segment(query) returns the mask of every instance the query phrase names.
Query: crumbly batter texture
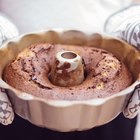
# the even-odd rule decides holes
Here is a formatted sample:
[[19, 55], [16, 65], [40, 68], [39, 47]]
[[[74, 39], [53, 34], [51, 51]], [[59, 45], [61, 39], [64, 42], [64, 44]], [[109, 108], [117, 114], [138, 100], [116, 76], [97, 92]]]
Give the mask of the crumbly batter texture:
[[[84, 100], [96, 98], [103, 98], [114, 94], [124, 89], [129, 86], [132, 82], [132, 76], [125, 65], [120, 61], [112, 54], [104, 50], [91, 47], [83, 46], [66, 45], [56, 44], [54, 45], [46, 43], [41, 43], [39, 44], [34, 44], [28, 47], [19, 54], [5, 69], [3, 77], [6, 82], [10, 85], [17, 89], [30, 94], [38, 97], [47, 99], [64, 100]], [[73, 51], [79, 54], [83, 58], [85, 65], [85, 78], [83, 82], [79, 85], [68, 87], [60, 87], [52, 84], [49, 77], [51, 69], [53, 66], [55, 61], [55, 57], [56, 53], [63, 50]], [[64, 76], [63, 73], [62, 71], [62, 76]], [[78, 74], [77, 77], [78, 79]]]

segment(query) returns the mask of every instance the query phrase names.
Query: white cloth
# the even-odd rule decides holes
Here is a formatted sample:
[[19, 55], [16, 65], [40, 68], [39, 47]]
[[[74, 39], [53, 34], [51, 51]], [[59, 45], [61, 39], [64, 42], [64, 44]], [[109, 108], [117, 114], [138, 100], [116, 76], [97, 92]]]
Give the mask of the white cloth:
[[105, 21], [108, 16], [121, 8], [122, 8], [129, 5], [131, 1], [132, 0], [1, 0], [0, 3], [0, 9], [5, 13], [12, 19], [19, 29], [20, 33], [24, 33], [49, 28], [56, 28], [73, 29], [77, 29], [85, 31], [96, 32], [102, 32], [103, 30], [103, 26]]
[[[12, 123], [14, 118], [14, 114], [11, 103], [10, 102], [7, 96], [6, 91], [7, 90], [5, 90], [0, 87], [0, 123], [4, 124], [2, 125], [7, 125]], [[5, 17], [3, 14], [0, 14], [0, 47], [1, 45], [4, 41], [5, 41], [14, 37], [18, 36], [18, 31], [14, 24], [11, 22], [6, 18]]]
[[140, 5], [132, 5], [134, 6], [129, 7], [118, 12], [109, 17], [105, 25], [105, 32], [107, 32], [107, 33], [120, 38], [127, 42], [128, 43], [140, 49]]
[[14, 113], [10, 102], [6, 94], [6, 91], [5, 90], [0, 88], [0, 123], [4, 124], [2, 125], [7, 125], [12, 123], [14, 118]]
[[4, 14], [0, 13], [0, 45], [2, 45], [2, 43], [8, 39], [10, 39], [14, 37], [18, 36], [18, 31], [15, 25], [10, 22], [5, 16]]
[[[105, 31], [113, 36], [115, 36], [122, 39], [140, 50], [140, 5], [135, 5], [133, 6], [120, 11], [115, 14], [112, 15], [107, 21], [105, 27]], [[123, 112], [125, 117], [129, 118], [133, 118], [139, 113], [140, 109], [140, 82], [139, 82], [134, 91], [127, 105], [127, 106]]]

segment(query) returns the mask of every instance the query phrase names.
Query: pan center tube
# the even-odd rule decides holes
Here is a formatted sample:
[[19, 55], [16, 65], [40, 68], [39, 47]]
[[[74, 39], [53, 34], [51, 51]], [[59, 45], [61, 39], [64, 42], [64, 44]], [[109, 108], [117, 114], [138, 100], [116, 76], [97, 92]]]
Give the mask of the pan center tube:
[[53, 66], [51, 70], [50, 77], [51, 82], [55, 85], [65, 87], [75, 86], [81, 84], [83, 81], [85, 77], [84, 76], [84, 64], [81, 56], [76, 53], [73, 51], [60, 51], [62, 52], [58, 52], [55, 57], [55, 61]]

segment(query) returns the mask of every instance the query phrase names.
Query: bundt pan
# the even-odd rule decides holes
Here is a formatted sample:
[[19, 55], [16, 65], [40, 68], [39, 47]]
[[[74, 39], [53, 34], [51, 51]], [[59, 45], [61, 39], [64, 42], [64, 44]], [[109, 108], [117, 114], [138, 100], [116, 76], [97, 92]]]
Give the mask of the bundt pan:
[[[33, 33], [21, 36], [15, 39], [9, 41], [4, 44], [0, 49], [0, 87], [7, 89], [8, 95], [12, 103], [13, 107], [15, 111], [18, 115], [36, 125], [41, 127], [45, 127], [50, 129], [64, 132], [77, 130], [79, 131], [89, 129], [98, 126], [102, 125], [112, 120], [120, 113], [121, 113], [124, 108], [129, 97], [133, 92], [135, 88], [140, 82], [140, 54], [135, 48], [124, 42], [106, 35], [102, 35], [97, 33], [91, 34], [87, 34], [80, 31], [72, 30], [65, 31], [61, 30], [50, 30], [48, 31]], [[101, 48], [111, 52], [116, 55], [116, 57], [123, 61], [127, 66], [131, 72], [133, 76], [133, 81], [132, 85], [120, 92], [109, 97], [103, 98], [94, 99], [78, 101], [60, 100], [49, 100], [51, 99], [46, 100], [41, 98], [35, 97], [27, 93], [22, 92], [12, 87], [5, 82], [4, 82], [2, 77], [5, 66], [13, 60], [15, 56], [25, 48], [34, 43], [39, 43], [41, 42], [56, 43], [62, 44], [83, 45], [87, 45], [92, 47]]]

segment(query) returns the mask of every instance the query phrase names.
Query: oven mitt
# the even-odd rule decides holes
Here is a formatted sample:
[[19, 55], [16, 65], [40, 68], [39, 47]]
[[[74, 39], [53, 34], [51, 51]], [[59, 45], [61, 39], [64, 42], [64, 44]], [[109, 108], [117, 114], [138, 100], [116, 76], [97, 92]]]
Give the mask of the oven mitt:
[[[116, 37], [120, 38], [128, 43], [132, 45], [140, 50], [140, 5], [135, 5], [128, 7], [112, 15], [108, 18], [104, 27], [105, 32]], [[128, 101], [127, 105], [124, 110], [123, 113], [126, 118], [133, 118], [139, 113], [140, 109], [140, 84], [136, 86], [134, 91], [133, 92], [131, 97]]]
[[[6, 125], [11, 124], [14, 118], [14, 113], [10, 102], [6, 93], [6, 91], [7, 90], [0, 88], [0, 123], [4, 125]], [[10, 39], [17, 36], [18, 35], [18, 31], [16, 27], [2, 14], [0, 12], [0, 45], [1, 47], [2, 43], [9, 39]]]

